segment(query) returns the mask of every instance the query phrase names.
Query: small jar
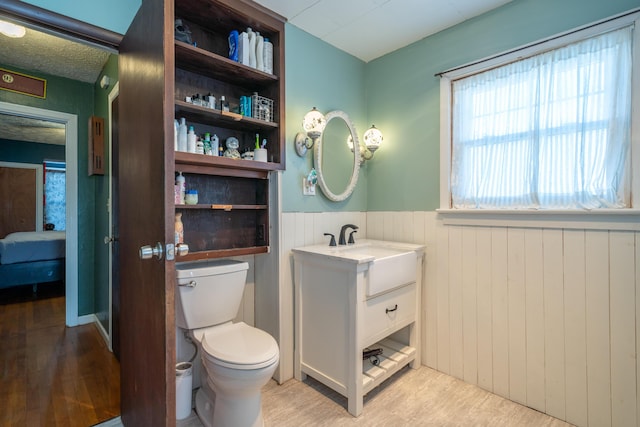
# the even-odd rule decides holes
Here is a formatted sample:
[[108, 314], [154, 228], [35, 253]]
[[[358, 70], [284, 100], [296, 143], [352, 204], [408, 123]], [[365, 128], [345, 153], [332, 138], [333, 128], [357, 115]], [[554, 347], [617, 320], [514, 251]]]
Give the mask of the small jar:
[[185, 203], [189, 205], [194, 205], [198, 203], [198, 194], [197, 190], [187, 190], [186, 192], [185, 199]]

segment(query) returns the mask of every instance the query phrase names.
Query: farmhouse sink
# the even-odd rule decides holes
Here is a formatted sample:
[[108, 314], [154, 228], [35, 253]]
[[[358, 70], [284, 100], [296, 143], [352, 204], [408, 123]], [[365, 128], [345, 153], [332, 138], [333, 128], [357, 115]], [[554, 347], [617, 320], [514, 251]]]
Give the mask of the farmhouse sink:
[[416, 281], [416, 269], [418, 261], [421, 257], [425, 246], [404, 243], [364, 239], [353, 245], [339, 246], [317, 245], [295, 248], [293, 252], [300, 252], [317, 255], [322, 258], [339, 262], [366, 264], [368, 268], [365, 291], [367, 298], [381, 293], [386, 292]]

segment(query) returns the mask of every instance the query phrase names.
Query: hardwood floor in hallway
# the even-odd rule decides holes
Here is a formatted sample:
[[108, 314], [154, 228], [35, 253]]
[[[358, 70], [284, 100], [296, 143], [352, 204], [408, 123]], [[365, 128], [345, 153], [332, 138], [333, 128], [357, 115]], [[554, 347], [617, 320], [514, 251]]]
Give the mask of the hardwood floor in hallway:
[[70, 328], [65, 327], [65, 300], [63, 295], [56, 295], [55, 289], [47, 289], [47, 285], [41, 285], [37, 299], [31, 297], [30, 287], [24, 291], [26, 295], [17, 295], [15, 290], [3, 290], [0, 294], [0, 408], [0, 426], [48, 426], [87, 427], [114, 417], [120, 414], [120, 379], [119, 364], [108, 348], [96, 326], [91, 324]]

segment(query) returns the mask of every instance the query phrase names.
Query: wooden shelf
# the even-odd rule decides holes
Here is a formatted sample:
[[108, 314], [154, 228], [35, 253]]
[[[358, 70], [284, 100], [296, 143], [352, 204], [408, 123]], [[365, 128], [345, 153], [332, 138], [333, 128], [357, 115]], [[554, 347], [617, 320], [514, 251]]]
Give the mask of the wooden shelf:
[[276, 129], [279, 127], [278, 123], [266, 121], [244, 116], [239, 116], [232, 113], [226, 113], [219, 110], [213, 109], [192, 104], [179, 100], [175, 100], [175, 108], [176, 116], [184, 116], [188, 121], [193, 122], [207, 123], [216, 126], [223, 126], [227, 128], [239, 130], [250, 130], [259, 131], [269, 129]]
[[179, 262], [186, 261], [190, 261], [210, 259], [258, 254], [269, 252], [269, 246], [255, 246], [253, 247], [249, 247], [225, 249], [204, 251], [192, 252], [177, 259]]
[[[274, 170], [283, 169], [283, 165], [270, 162], [261, 162], [249, 160], [238, 159], [234, 159], [218, 156], [211, 156], [182, 152], [175, 152], [175, 157], [176, 171], [217, 175], [237, 176], [244, 177], [267, 178], [267, 171]], [[232, 170], [236, 170], [235, 174]]]
[[416, 349], [388, 338], [386, 338], [368, 348], [383, 348], [383, 353], [378, 357], [380, 361], [379, 365], [374, 365], [368, 360], [363, 361], [362, 377], [363, 385], [363, 395], [367, 393], [397, 372], [405, 366], [415, 360]]
[[175, 55], [176, 67], [202, 75], [240, 84], [245, 83], [249, 80], [261, 85], [271, 84], [278, 81], [278, 76], [273, 74], [269, 74], [231, 60], [227, 58], [200, 48], [175, 40]]
[[175, 207], [177, 209], [191, 209], [214, 210], [222, 210], [226, 211], [239, 210], [264, 210], [268, 209], [268, 205], [234, 205], [212, 204], [204, 204], [188, 205], [186, 204], [182, 205], [176, 204]]

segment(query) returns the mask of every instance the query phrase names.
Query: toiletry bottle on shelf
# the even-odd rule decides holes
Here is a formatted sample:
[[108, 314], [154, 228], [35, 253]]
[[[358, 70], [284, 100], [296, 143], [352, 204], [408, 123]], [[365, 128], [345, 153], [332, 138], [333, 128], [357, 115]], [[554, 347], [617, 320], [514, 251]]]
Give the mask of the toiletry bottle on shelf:
[[265, 37], [264, 40], [263, 54], [264, 70], [266, 73], [273, 74], [273, 44], [269, 40], [269, 39]]
[[210, 93], [209, 94], [207, 97], [208, 104], [208, 108], [213, 109], [217, 108], [216, 107], [216, 97]]
[[211, 154], [214, 156], [218, 156], [220, 147], [219, 144], [219, 139], [217, 135], [215, 133], [211, 139]]
[[195, 133], [194, 128], [193, 126], [189, 126], [189, 130], [187, 136], [187, 151], [190, 153], [195, 153], [196, 151], [196, 137]]
[[239, 34], [238, 43], [238, 62], [244, 65], [249, 65], [249, 42], [248, 33], [243, 31], [243, 32]]
[[212, 153], [211, 146], [210, 133], [205, 133], [203, 145], [204, 153], [206, 155], [211, 155]]
[[239, 35], [237, 30], [232, 30], [228, 38], [229, 46], [229, 58], [233, 61], [238, 61], [238, 41]]
[[179, 125], [179, 121], [176, 119], [174, 119], [174, 150], [177, 151], [178, 151], [178, 143]]
[[220, 99], [220, 110], [223, 111], [228, 112], [230, 111], [229, 107], [229, 103], [226, 100], [225, 96], [223, 94]]
[[256, 35], [251, 28], [247, 28], [247, 32], [249, 40], [249, 66], [253, 68], [256, 68]]
[[179, 198], [177, 204], [185, 204], [186, 186], [186, 180], [184, 176], [183, 177], [182, 172], [179, 172], [179, 174], [176, 178], [176, 186], [178, 186], [179, 190]]
[[196, 154], [204, 154], [204, 143], [202, 139], [198, 137], [197, 136], [196, 143]]
[[184, 243], [184, 227], [182, 221], [182, 213], [176, 213], [175, 216], [175, 225], [174, 223], [175, 231], [175, 244], [177, 245], [183, 243]]
[[264, 71], [264, 39], [262, 35], [258, 32], [256, 32], [256, 68], [260, 71]]
[[181, 151], [186, 152], [187, 150], [187, 129], [186, 120], [185, 118], [181, 118], [178, 133], [178, 151]]

